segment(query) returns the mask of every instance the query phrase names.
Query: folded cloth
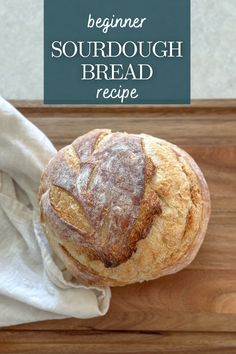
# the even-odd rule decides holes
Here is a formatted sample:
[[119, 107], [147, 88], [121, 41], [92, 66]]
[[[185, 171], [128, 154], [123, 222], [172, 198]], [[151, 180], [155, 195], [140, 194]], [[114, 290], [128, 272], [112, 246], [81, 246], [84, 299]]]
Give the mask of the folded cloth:
[[86, 287], [77, 283], [71, 278], [50, 249], [39, 222], [37, 196], [40, 177], [44, 167], [55, 154], [56, 150], [46, 136], [13, 107], [0, 97], [0, 326], [5, 326], [28, 322], [69, 317], [88, 318], [104, 315], [109, 308], [110, 296], [110, 288]]

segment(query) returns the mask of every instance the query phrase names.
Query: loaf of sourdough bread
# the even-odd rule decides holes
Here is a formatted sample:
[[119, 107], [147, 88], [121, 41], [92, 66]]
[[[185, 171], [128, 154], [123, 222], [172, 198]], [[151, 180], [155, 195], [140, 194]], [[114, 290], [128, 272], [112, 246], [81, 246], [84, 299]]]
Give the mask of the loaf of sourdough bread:
[[153, 279], [176, 272], [189, 265], [197, 253], [205, 236], [210, 213], [210, 198], [208, 188], [202, 172], [194, 161], [185, 151], [166, 141], [145, 134], [112, 133], [109, 129], [94, 130], [78, 138], [70, 145], [59, 151], [46, 167], [41, 179], [39, 194], [41, 219], [49, 244], [71, 274], [81, 283], [100, 286], [119, 286]]

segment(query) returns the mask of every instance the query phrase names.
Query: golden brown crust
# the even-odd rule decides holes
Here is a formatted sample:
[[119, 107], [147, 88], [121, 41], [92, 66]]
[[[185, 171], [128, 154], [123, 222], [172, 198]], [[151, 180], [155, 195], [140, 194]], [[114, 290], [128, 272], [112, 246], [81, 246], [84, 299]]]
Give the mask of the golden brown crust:
[[150, 188], [149, 183], [155, 172], [155, 167], [150, 159], [143, 153], [142, 138], [124, 133], [115, 133], [101, 146], [102, 139], [107, 135], [107, 131], [95, 130], [79, 138], [68, 148], [63, 149], [48, 166], [48, 172], [44, 175], [42, 184], [47, 187], [42, 189], [43, 194], [41, 199], [45, 222], [51, 229], [55, 230], [61, 240], [72, 239], [91, 260], [101, 260], [106, 267], [115, 267], [129, 259], [136, 250], [136, 245], [139, 240], [146, 237], [151, 227], [154, 216], [162, 213], [157, 193]]
[[159, 276], [170, 274], [177, 272], [189, 265], [193, 260], [198, 252], [206, 233], [211, 211], [210, 193], [205, 179], [202, 172], [196, 163], [191, 157], [190, 155], [175, 145], [156, 138], [157, 141], [162, 144], [168, 144], [175, 153], [181, 165], [184, 172], [190, 181], [190, 193], [192, 204], [187, 217], [186, 226], [184, 231], [183, 238], [188, 236], [192, 231], [196, 229], [194, 223], [196, 223], [195, 213], [198, 212], [199, 220], [195, 234], [192, 241], [186, 251], [178, 260], [175, 264], [170, 265], [169, 267], [163, 268]]
[[152, 279], [177, 271], [188, 265], [196, 255], [205, 234], [210, 212], [210, 202], [208, 189], [204, 178], [199, 168], [189, 155], [174, 145], [163, 140], [144, 135], [135, 135], [123, 133], [112, 133], [108, 130], [95, 130], [79, 138], [71, 145], [61, 150], [54, 159], [50, 161], [42, 177], [40, 191], [40, 200], [42, 220], [49, 242], [56, 253], [74, 276], [85, 284], [114, 286]]

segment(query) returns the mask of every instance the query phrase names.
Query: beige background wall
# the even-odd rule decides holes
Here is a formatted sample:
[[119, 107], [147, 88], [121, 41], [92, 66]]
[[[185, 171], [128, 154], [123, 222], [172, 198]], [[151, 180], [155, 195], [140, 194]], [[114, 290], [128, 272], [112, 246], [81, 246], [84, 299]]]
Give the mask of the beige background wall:
[[[236, 98], [236, 0], [192, 0], [192, 98]], [[0, 0], [0, 95], [8, 99], [43, 99], [43, 0]]]

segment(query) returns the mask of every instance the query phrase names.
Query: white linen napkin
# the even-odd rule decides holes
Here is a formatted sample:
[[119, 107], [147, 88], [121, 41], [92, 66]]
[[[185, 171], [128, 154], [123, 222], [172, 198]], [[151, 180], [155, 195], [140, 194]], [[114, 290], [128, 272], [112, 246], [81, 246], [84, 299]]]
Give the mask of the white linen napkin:
[[38, 220], [38, 210], [37, 197], [39, 182], [42, 170], [51, 157], [55, 155], [56, 150], [44, 134], [7, 102], [0, 97], [0, 326], [5, 326], [28, 322], [69, 317], [88, 318], [104, 315], [109, 307], [111, 293], [109, 288], [88, 288], [72, 281], [52, 252], [49, 247]]

